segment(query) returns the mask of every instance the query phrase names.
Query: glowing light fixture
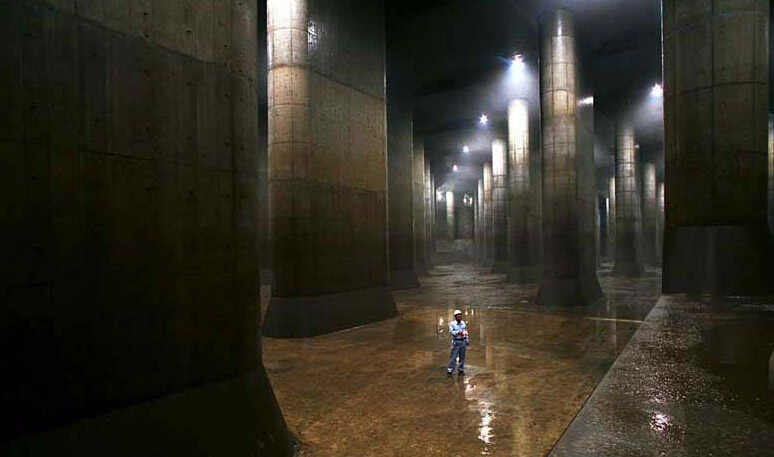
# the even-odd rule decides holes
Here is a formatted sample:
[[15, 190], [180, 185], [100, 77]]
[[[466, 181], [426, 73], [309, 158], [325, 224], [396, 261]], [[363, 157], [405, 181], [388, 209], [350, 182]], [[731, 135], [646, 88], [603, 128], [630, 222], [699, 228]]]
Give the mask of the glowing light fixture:
[[453, 165], [453, 170], [454, 172], [458, 172], [459, 170], [457, 165], [455, 165], [457, 164]]
[[651, 90], [651, 96], [658, 98], [664, 97], [663, 96], [663, 87], [659, 83], [655, 84]]
[[486, 126], [487, 125], [489, 120], [487, 115], [486, 114], [482, 114], [479, 119], [479, 123], [484, 126]]
[[594, 104], [594, 97], [592, 96], [588, 96], [578, 101], [578, 105], [581, 106], [590, 106]]
[[467, 153], [466, 154], [470, 152], [470, 147], [469, 149], [468, 145], [464, 145], [463, 148], [463, 153]]

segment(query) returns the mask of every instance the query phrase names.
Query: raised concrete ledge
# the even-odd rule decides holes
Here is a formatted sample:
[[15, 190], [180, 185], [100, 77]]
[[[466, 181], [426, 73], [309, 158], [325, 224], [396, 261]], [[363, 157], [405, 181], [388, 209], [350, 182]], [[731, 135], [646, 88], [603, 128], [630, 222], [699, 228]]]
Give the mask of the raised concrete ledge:
[[390, 290], [385, 287], [361, 289], [326, 295], [295, 297], [271, 297], [265, 316], [263, 327], [263, 336], [283, 338], [296, 338], [316, 336], [387, 319], [397, 317], [398, 311]]
[[604, 297], [600, 284], [596, 277], [591, 277], [587, 278], [574, 278], [561, 280], [543, 279], [541, 282], [537, 298], [537, 303], [542, 306], [555, 307], [583, 306], [594, 303]]
[[420, 286], [415, 270], [390, 271], [390, 282], [392, 290], [402, 290], [415, 288]]
[[253, 372], [93, 417], [56, 429], [26, 436], [4, 445], [0, 443], [0, 455], [7, 457], [68, 456], [109, 456], [113, 457], [178, 456], [211, 456], [236, 457], [273, 456], [282, 457], [294, 455], [294, 441], [287, 431], [264, 369], [260, 367]]
[[771, 420], [770, 400], [766, 398], [766, 369], [768, 353], [774, 343], [774, 313], [771, 306], [774, 299], [735, 299], [716, 304], [691, 300], [681, 294], [661, 297], [550, 453], [550, 457], [688, 456], [769, 457], [774, 446], [774, 424]]

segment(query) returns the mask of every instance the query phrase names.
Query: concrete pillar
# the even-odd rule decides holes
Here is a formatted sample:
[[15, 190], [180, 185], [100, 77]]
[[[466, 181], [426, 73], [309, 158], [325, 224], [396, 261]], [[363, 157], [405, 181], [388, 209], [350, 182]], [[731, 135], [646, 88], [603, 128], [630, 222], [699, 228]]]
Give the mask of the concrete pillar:
[[711, 292], [719, 294], [759, 294], [765, 291], [769, 276], [766, 265], [770, 255], [770, 235], [766, 226], [766, 130], [768, 97], [769, 47], [766, 42], [769, 31], [769, 2], [733, 0], [697, 4], [690, 7], [680, 0], [665, 0], [663, 4], [664, 76], [666, 218], [663, 287], [665, 293], [694, 292]]
[[496, 139], [491, 142], [492, 156], [492, 199], [493, 241], [493, 259], [492, 270], [496, 273], [507, 273], [509, 269], [508, 234], [508, 201], [509, 197], [508, 184], [508, 174], [507, 147], [504, 141], [500, 139]]
[[642, 234], [643, 252], [642, 260], [645, 265], [652, 266], [656, 266], [656, 233], [657, 227], [656, 223], [657, 209], [656, 165], [651, 162], [647, 162], [644, 166], [643, 174], [642, 217], [643, 230]]
[[471, 201], [465, 198], [470, 196], [464, 192], [456, 193], [456, 198], [455, 207], [457, 212], [456, 216], [457, 228], [457, 237], [460, 239], [473, 241], [474, 234], [473, 236], [474, 225], [473, 205]]
[[427, 246], [427, 259], [428, 265], [432, 265], [434, 261], [435, 249], [435, 224], [436, 226], [435, 214], [436, 196], [434, 182], [429, 161], [426, 161], [426, 177], [428, 185], [428, 191], [429, 204], [426, 209], [427, 213], [426, 218], [428, 225], [426, 228], [427, 232], [426, 242]]
[[509, 203], [508, 218], [509, 240], [509, 256], [510, 266], [508, 276], [509, 282], [520, 283], [529, 283], [535, 280], [535, 268], [532, 252], [530, 226], [531, 201], [534, 197], [534, 191], [530, 173], [531, 156], [530, 151], [530, 142], [529, 107], [527, 99], [516, 99], [510, 101], [508, 107], [508, 131]]
[[604, 225], [600, 232], [600, 236], [604, 234], [604, 242], [600, 242], [601, 246], [603, 250], [602, 256], [602, 260], [605, 262], [609, 261], [610, 255], [609, 247], [610, 245], [610, 197], [606, 196], [604, 198], [604, 204], [602, 207], [602, 213], [600, 219], [605, 221]]
[[616, 125], [616, 155], [615, 159], [616, 175], [616, 258], [614, 270], [614, 275], [637, 276], [643, 272], [642, 253], [642, 217], [641, 200], [638, 181], [638, 152], [635, 146], [634, 131], [631, 125], [620, 123]]
[[446, 237], [449, 242], [453, 242], [456, 238], [455, 208], [455, 202], [454, 200], [455, 196], [453, 191], [447, 191], [445, 195], [446, 211]]
[[269, 286], [271, 282], [270, 242], [268, 164], [268, 95], [267, 91], [268, 69], [267, 28], [266, 5], [264, 1], [257, 5], [258, 12], [257, 29], [258, 40], [257, 44], [258, 54], [257, 78], [258, 98], [258, 131], [257, 135], [258, 147], [257, 167], [258, 171], [258, 197], [259, 219], [258, 237], [259, 241], [260, 277], [260, 284]]
[[[329, 2], [316, 2], [314, 8], [304, 0], [271, 0], [269, 11], [282, 11], [269, 17], [269, 150], [272, 251], [272, 295], [266, 315], [264, 333], [277, 337], [312, 336], [396, 316], [397, 310], [389, 288], [388, 273], [387, 171], [385, 114], [384, 21], [382, 7], [353, 6], [344, 14], [334, 14], [336, 6]], [[325, 37], [308, 24], [325, 24]]]
[[[549, 306], [586, 304], [596, 300], [602, 296], [596, 274], [593, 252], [594, 248], [593, 231], [591, 240], [587, 240], [585, 220], [592, 221], [594, 208], [590, 206], [585, 190], [588, 186], [581, 181], [587, 178], [587, 166], [583, 163], [588, 157], [582, 157], [578, 147], [577, 86], [577, 72], [573, 13], [559, 8], [544, 17], [542, 37], [541, 74], [541, 96], [543, 160], [543, 270], [537, 302]], [[589, 248], [592, 252], [589, 265], [586, 253]]]
[[[425, 270], [429, 269], [432, 265], [433, 243], [433, 215], [432, 210], [435, 197], [432, 185], [430, 166], [429, 160], [424, 159], [424, 172], [423, 176], [424, 184], [423, 188], [424, 202], [424, 248]], [[424, 145], [422, 145], [422, 154], [424, 157]]]
[[254, 2], [191, 2], [186, 9], [168, 9], [154, 18], [161, 2], [138, 8], [135, 15], [114, 3], [5, 0], [0, 8], [0, 58], [3, 62], [0, 111], [0, 250], [4, 259], [0, 268], [0, 358], [3, 364], [3, 387], [0, 396], [0, 455], [252, 455], [258, 449], [267, 455], [292, 456], [292, 444], [260, 359], [259, 266], [257, 21], [266, 19]]
[[434, 176], [431, 174], [430, 181], [431, 179], [432, 202], [431, 213], [432, 211], [431, 223], [431, 253], [435, 254], [436, 248], [436, 241], [439, 236], [438, 211], [437, 204], [438, 206], [438, 199]]
[[425, 174], [426, 168], [425, 163], [424, 144], [421, 138], [414, 139], [413, 160], [413, 202], [414, 244], [414, 258], [415, 264], [414, 268], [417, 275], [427, 275], [426, 251], [427, 251], [425, 238], [426, 234], [425, 205], [426, 194], [425, 187]]
[[662, 182], [658, 184], [657, 203], [657, 217], [656, 240], [656, 265], [661, 267], [663, 259], [663, 242], [664, 220], [664, 210], [665, 206], [664, 195], [664, 183]]
[[[576, 166], [578, 171], [577, 180], [578, 190], [575, 204], [578, 222], [580, 254], [579, 261], [579, 276], [586, 279], [586, 284], [592, 288], [591, 293], [602, 295], [597, 278], [597, 215], [598, 199], [596, 187], [594, 156], [594, 103], [588, 104], [584, 103], [577, 106], [577, 145]], [[580, 62], [576, 62], [576, 66], [580, 66]]]
[[617, 234], [616, 221], [617, 217], [616, 210], [616, 183], [615, 176], [609, 178], [609, 183], [608, 206], [609, 212], [607, 232], [607, 259], [610, 263], [615, 261], [616, 245], [616, 238]]
[[484, 191], [483, 178], [479, 178], [477, 185], [477, 235], [476, 242], [477, 260], [482, 263], [485, 262], [486, 256], [485, 224], [484, 211]]
[[413, 144], [412, 107], [410, 98], [402, 96], [387, 78], [387, 96], [388, 171], [389, 245], [390, 283], [393, 289], [408, 289], [419, 285], [414, 269], [415, 265], [415, 250], [413, 176]]
[[[539, 280], [542, 270], [543, 247], [542, 239], [542, 158], [541, 131], [542, 127], [539, 115], [540, 109], [533, 109], [531, 116], [532, 121], [530, 127], [531, 136], [530, 143], [531, 158], [530, 159], [530, 172], [532, 195], [530, 202], [529, 227], [529, 234], [531, 255], [534, 263], [535, 281]], [[535, 81], [535, 92], [539, 93], [539, 82]], [[536, 104], [539, 104], [539, 96], [538, 100]]]
[[483, 262], [486, 266], [492, 266], [493, 258], [493, 222], [492, 195], [493, 173], [491, 161], [484, 164], [483, 179], [483, 188], [484, 192], [483, 204], [483, 217], [484, 221], [483, 226], [484, 251]]
[[768, 217], [770, 230], [774, 235], [774, 118], [770, 115], [768, 130]]

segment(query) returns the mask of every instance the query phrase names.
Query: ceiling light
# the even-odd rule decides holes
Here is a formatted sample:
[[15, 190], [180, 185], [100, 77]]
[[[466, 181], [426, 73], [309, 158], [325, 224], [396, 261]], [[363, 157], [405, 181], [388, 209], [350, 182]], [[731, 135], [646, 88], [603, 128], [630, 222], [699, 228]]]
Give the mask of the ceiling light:
[[457, 164], [453, 165], [453, 170], [454, 172], [458, 172], [459, 170], [457, 165], [455, 165]]
[[594, 97], [592, 96], [588, 96], [578, 101], [578, 105], [581, 106], [590, 106], [594, 104]]
[[651, 96], [658, 98], [663, 97], [663, 89], [661, 85], [661, 84], [656, 83], [651, 90]]
[[464, 145], [463, 148], [463, 153], [469, 153], [470, 151], [470, 147], [469, 149], [468, 145]]
[[488, 121], [488, 117], [486, 114], [482, 114], [479, 119], [479, 123], [484, 126], [487, 125]]

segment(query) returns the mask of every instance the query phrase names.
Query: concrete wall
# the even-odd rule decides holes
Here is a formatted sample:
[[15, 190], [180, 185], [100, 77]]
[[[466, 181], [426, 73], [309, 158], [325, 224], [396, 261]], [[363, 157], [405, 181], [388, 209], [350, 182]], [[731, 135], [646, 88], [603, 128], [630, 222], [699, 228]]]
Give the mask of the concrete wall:
[[1, 74], [0, 178], [4, 211], [1, 226], [3, 315], [0, 325], [0, 353], [4, 366], [4, 387], [0, 395], [0, 443], [38, 431], [0, 450], [3, 455], [93, 455], [210, 454], [253, 455], [256, 451], [281, 455], [289, 451], [289, 439], [261, 365], [259, 340], [258, 159], [256, 2], [123, 2], [10, 0], [0, 4], [0, 54], [5, 64]]
[[295, 336], [318, 334], [396, 315], [397, 311], [388, 290], [387, 189], [385, 94], [384, 14], [382, 1], [351, 0], [335, 2], [328, 0], [270, 0], [269, 5], [268, 31], [269, 47], [269, 152], [272, 253], [272, 295], [264, 327], [268, 335]]

